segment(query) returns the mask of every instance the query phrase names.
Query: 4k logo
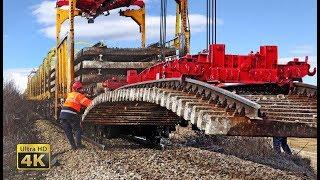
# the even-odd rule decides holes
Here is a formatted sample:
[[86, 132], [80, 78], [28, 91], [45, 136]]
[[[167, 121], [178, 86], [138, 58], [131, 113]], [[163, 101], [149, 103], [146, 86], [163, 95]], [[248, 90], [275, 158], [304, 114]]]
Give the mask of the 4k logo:
[[50, 168], [50, 145], [48, 144], [18, 144], [17, 147], [17, 168], [20, 170], [45, 170]]

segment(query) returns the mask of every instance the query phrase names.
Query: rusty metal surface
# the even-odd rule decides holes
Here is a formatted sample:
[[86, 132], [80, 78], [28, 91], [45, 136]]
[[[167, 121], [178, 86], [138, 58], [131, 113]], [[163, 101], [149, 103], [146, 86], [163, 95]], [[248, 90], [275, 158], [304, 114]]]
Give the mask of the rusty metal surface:
[[317, 136], [317, 129], [316, 127], [312, 127], [307, 123], [281, 121], [263, 120], [264, 121], [249, 120], [239, 121], [241, 120], [237, 119], [232, 121], [230, 121], [234, 123], [230, 129], [227, 135], [236, 136], [240, 135], [243, 136], [257, 136], [272, 137], [276, 136], [281, 137], [295, 137], [316, 138]]
[[[149, 48], [151, 47], [143, 48], [117, 48], [97, 47], [86, 47], [81, 50], [76, 54], [75, 61], [77, 62], [85, 60], [96, 60], [100, 59], [99, 55], [101, 54], [103, 56], [100, 58], [104, 61], [115, 62], [146, 62], [158, 59], [158, 54], [160, 54], [161, 50], [160, 48]], [[176, 54], [176, 52], [174, 48], [165, 48], [164, 51], [165, 56], [171, 56]]]
[[110, 102], [108, 103], [102, 103], [96, 106], [94, 110], [89, 112], [86, 116], [86, 123], [92, 122], [91, 123], [107, 125], [155, 125], [153, 124], [160, 125], [170, 125], [175, 124], [179, 121], [179, 117], [172, 112], [165, 109], [154, 104], [142, 102], [122, 102], [116, 103]]

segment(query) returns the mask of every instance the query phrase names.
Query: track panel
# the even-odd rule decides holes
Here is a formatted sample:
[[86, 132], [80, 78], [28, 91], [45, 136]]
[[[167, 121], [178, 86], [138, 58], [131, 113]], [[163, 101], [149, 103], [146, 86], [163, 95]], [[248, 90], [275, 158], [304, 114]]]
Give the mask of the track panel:
[[[109, 122], [123, 124], [135, 124], [132, 122], [145, 123], [151, 123], [154, 125], [162, 125], [171, 122], [179, 123], [179, 118], [176, 119], [171, 117], [180, 117], [194, 125], [199, 129], [210, 135], [216, 135], [255, 136], [277, 136], [300, 137], [316, 137], [316, 105], [317, 103], [315, 99], [302, 95], [298, 95], [292, 92], [288, 95], [238, 95], [212, 85], [188, 79], [184, 81], [176, 79], [169, 79], [135, 84], [102, 94], [94, 99], [94, 103], [85, 111], [82, 121], [87, 122], [91, 119], [96, 119], [95, 123], [103, 124], [104, 120], [109, 119]], [[128, 108], [125, 113], [121, 108], [119, 112], [114, 112], [109, 108], [101, 104], [111, 103], [118, 107], [124, 102], [136, 103], [145, 102], [144, 106], [139, 105]], [[146, 109], [146, 107], [150, 108], [154, 105], [154, 109]], [[288, 110], [287, 106], [294, 107]]]

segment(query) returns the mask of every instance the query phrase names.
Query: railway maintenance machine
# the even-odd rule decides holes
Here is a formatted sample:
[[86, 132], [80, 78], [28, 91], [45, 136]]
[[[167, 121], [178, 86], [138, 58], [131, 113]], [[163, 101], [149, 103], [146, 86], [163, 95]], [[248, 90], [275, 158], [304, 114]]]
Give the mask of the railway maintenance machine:
[[[216, 0], [207, 0], [207, 41], [203, 51], [196, 54], [190, 54], [190, 26], [188, 16], [188, 0], [176, 0], [171, 2], [176, 3], [176, 30], [174, 39], [167, 41], [166, 34], [166, 28], [167, 0], [161, 0], [160, 31], [159, 42], [146, 46], [145, 5], [143, 0], [57, 0], [56, 15], [56, 47], [49, 51], [41, 66], [30, 74], [26, 92], [27, 97], [39, 105], [44, 115], [57, 118], [62, 103], [71, 89], [72, 82], [77, 80], [83, 83], [87, 92], [93, 98], [93, 103], [83, 112], [82, 121], [85, 134], [100, 142], [104, 138], [125, 134], [144, 136], [153, 143], [159, 143], [161, 138], [168, 137], [178, 124], [185, 127], [191, 124], [193, 129], [209, 135], [249, 136], [271, 137], [275, 136], [290, 137], [304, 137], [313, 138], [317, 137], [317, 86], [302, 83], [302, 77], [315, 75], [316, 67], [312, 71], [307, 57], [302, 61], [296, 58], [286, 64], [278, 64], [278, 46], [270, 45], [260, 46], [257, 52], [243, 55], [227, 54], [225, 45], [216, 43]], [[129, 17], [137, 23], [141, 36], [141, 48], [111, 48], [101, 42], [89, 47], [84, 48], [75, 54], [74, 49], [74, 16], [86, 17], [89, 23], [93, 23], [96, 17], [102, 15], [108, 16], [109, 10], [120, 8], [119, 16]], [[61, 24], [69, 19], [69, 30], [67, 36], [60, 37]]]

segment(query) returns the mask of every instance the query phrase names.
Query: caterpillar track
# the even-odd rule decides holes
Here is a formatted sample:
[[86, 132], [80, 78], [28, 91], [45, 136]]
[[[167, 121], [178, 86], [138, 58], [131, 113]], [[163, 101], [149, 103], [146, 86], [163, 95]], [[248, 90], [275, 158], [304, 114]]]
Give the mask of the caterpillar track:
[[[317, 101], [316, 87], [299, 83], [294, 83], [292, 88], [287, 89], [287, 94], [259, 94], [250, 95], [237, 92], [239, 86], [235, 86], [234, 91], [228, 90], [199, 81], [187, 78], [183, 79], [177, 78], [170, 79], [151, 81], [124, 86], [116, 90], [104, 93], [95, 98], [92, 105], [86, 109], [82, 119], [82, 123], [106, 125], [141, 125], [148, 125], [161, 126], [163, 122], [172, 125], [191, 123], [195, 129], [200, 130], [209, 135], [253, 136], [275, 136], [298, 137], [317, 137], [316, 107]], [[124, 114], [121, 116], [114, 116], [118, 113]], [[115, 121], [114, 118], [119, 118], [119, 121]]]

